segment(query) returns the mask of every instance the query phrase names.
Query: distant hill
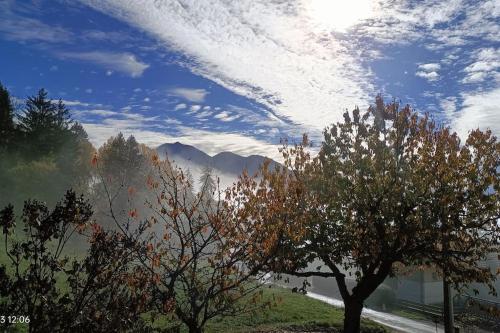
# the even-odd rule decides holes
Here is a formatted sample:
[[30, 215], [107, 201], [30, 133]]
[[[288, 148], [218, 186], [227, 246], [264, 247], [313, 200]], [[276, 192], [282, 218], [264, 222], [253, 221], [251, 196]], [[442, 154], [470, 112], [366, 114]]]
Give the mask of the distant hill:
[[[177, 165], [185, 170], [189, 170], [193, 176], [196, 186], [204, 167], [209, 166], [214, 170], [214, 174], [220, 178], [221, 182], [221, 187], [224, 188], [231, 185], [245, 169], [252, 175], [258, 171], [259, 167], [267, 158], [259, 155], [253, 155], [246, 157], [230, 152], [224, 152], [211, 156], [200, 150], [192, 146], [183, 144], [178, 142], [173, 143], [168, 143], [161, 145], [156, 149], [161, 159], [165, 159], [167, 157]], [[272, 161], [270, 166], [274, 166], [278, 162]]]

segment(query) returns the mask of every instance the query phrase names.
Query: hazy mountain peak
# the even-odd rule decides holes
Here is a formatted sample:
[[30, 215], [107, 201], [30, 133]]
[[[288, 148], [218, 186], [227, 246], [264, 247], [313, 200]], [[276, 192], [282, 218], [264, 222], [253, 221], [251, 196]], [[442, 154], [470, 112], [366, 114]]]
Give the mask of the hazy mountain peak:
[[177, 142], [173, 143], [166, 143], [156, 148], [160, 158], [164, 159], [167, 157], [178, 166], [184, 169], [189, 169], [193, 175], [194, 179], [198, 179], [201, 174], [204, 167], [209, 166], [213, 169], [214, 175], [220, 178], [222, 187], [230, 186], [245, 169], [246, 169], [250, 175], [256, 173], [266, 157], [258, 155], [253, 155], [245, 157], [229, 151], [221, 152], [213, 156], [209, 155], [195, 147]]

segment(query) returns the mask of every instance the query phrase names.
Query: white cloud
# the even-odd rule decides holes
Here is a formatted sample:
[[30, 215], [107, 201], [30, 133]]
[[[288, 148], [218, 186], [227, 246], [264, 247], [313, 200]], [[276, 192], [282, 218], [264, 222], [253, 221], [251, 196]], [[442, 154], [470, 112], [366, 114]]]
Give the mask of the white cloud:
[[474, 83], [481, 82], [489, 78], [493, 78], [500, 82], [500, 48], [484, 48], [476, 51], [472, 57], [472, 63], [465, 68], [464, 71], [466, 75], [462, 81], [464, 83]]
[[52, 71], [58, 71], [58, 66], [56, 65], [52, 65], [54, 66], [51, 66], [49, 70]]
[[100, 41], [116, 43], [132, 42], [136, 40], [129, 35], [123, 32], [113, 31], [88, 30], [87, 30], [79, 34], [81, 38], [85, 40], [96, 41]]
[[150, 98], [149, 97], [145, 97], [143, 101], [146, 102], [150, 102]]
[[109, 70], [106, 71], [106, 76], [111, 76], [113, 73], [113, 71]]
[[494, 135], [500, 135], [500, 112], [498, 112], [498, 107], [500, 104], [500, 87], [486, 92], [467, 93], [462, 95], [463, 101], [461, 109], [457, 117], [453, 119], [452, 126], [462, 139], [466, 138], [469, 131], [478, 128], [484, 130], [488, 128], [491, 129]]
[[174, 109], [175, 111], [187, 108], [187, 105], [184, 103], [179, 103], [181, 104], [177, 104]]
[[191, 105], [190, 109], [190, 113], [193, 113], [198, 111], [202, 108], [201, 107], [200, 105]]
[[89, 94], [90, 94], [94, 91], [92, 90], [94, 89], [89, 88], [85, 89], [85, 92]]
[[236, 120], [242, 116], [238, 115], [232, 115], [228, 112], [226, 111], [224, 111], [214, 116], [214, 118], [216, 118], [224, 122], [230, 122]]
[[[319, 130], [328, 124], [341, 118], [344, 108], [351, 108], [355, 105], [366, 105], [374, 94], [374, 90], [370, 83], [371, 74], [352, 53], [344, 42], [325, 29], [318, 29], [316, 18], [310, 15], [309, 5], [303, 1], [291, 2], [256, 1], [200, 1], [184, 4], [178, 1], [103, 1], [81, 0], [89, 5], [141, 29], [172, 49], [185, 55], [190, 60], [182, 65], [189, 66], [192, 72], [203, 76], [239, 94], [255, 100], [272, 109], [278, 115]], [[201, 96], [195, 103], [201, 103]]]
[[201, 112], [196, 114], [195, 117], [199, 119], [204, 119], [212, 115], [212, 112], [207, 110], [205, 110]]
[[449, 97], [441, 99], [440, 100], [440, 106], [444, 113], [448, 118], [452, 118], [454, 116], [457, 109], [457, 98], [455, 97]]
[[[340, 118], [344, 109], [357, 105], [364, 107], [378, 89], [372, 86], [374, 74], [368, 66], [373, 57], [378, 57], [376, 50], [385, 50], [385, 45], [404, 44], [427, 48], [436, 60], [431, 63], [421, 63], [414, 74], [431, 82], [446, 83], [445, 79], [453, 79], [457, 84], [458, 95], [462, 87], [459, 83], [476, 83], [487, 82], [490, 88], [500, 80], [495, 55], [499, 54], [496, 46], [491, 50], [484, 46], [497, 42], [500, 34], [500, 0], [444, 0], [400, 1], [387, 0], [372, 1], [373, 8], [359, 17], [358, 21], [333, 33], [322, 11], [311, 11], [311, 1], [324, 2], [323, 8], [335, 8], [340, 2], [321, 0], [273, 1], [257, 0], [223, 1], [214, 0], [200, 1], [161, 0], [156, 1], [80, 0], [92, 7], [121, 20], [149, 34], [162, 45], [183, 55], [181, 64], [192, 71], [238, 94], [254, 100], [273, 111], [264, 115], [241, 110], [224, 109], [219, 119], [240, 115], [239, 121], [253, 122], [282, 130], [287, 124], [292, 123], [313, 132]], [[439, 105], [453, 121], [456, 128], [465, 128], [468, 120], [490, 119], [494, 114], [489, 103], [470, 103], [487, 92], [464, 93], [461, 99], [448, 98]], [[177, 95], [193, 103], [202, 104], [206, 96]], [[485, 50], [476, 52], [478, 45]], [[423, 53], [415, 52], [416, 58]]]
[[163, 120], [166, 124], [177, 125], [181, 125], [182, 123], [182, 122], [176, 119], [168, 117], [164, 118]]
[[149, 68], [149, 65], [138, 60], [135, 55], [128, 53], [118, 53], [98, 51], [94, 51], [90, 52], [61, 52], [57, 54], [63, 58], [80, 60], [84, 61], [88, 61], [99, 65], [108, 68], [124, 73], [132, 77], [140, 77], [147, 68]]
[[191, 102], [199, 103], [204, 102], [205, 98], [209, 93], [207, 90], [203, 89], [181, 88], [173, 88], [168, 90], [169, 95], [180, 97], [187, 100]]
[[92, 109], [94, 110], [89, 110], [81, 111], [81, 113], [85, 113], [89, 114], [96, 115], [103, 117], [106, 117], [119, 115], [121, 114], [117, 112], [104, 109]]
[[28, 9], [29, 5], [13, 1], [0, 1], [0, 34], [4, 36], [6, 39], [20, 42], [31, 41], [54, 43], [67, 43], [72, 41], [74, 37], [73, 33], [59, 26], [52, 26], [44, 23], [34, 18], [25, 17], [19, 14], [20, 11], [30, 11]]
[[159, 119], [159, 116], [146, 117], [145, 115], [136, 113], [123, 113], [122, 116], [128, 119], [133, 120], [139, 122], [136, 124], [141, 125], [145, 125], [144, 121], [145, 122], [148, 122], [155, 121]]
[[439, 75], [437, 72], [433, 71], [429, 72], [421, 71], [417, 71], [415, 74], [416, 76], [421, 77], [428, 80], [429, 81], [436, 81], [439, 79]]
[[428, 80], [429, 81], [437, 81], [440, 77], [437, 71], [441, 69], [441, 68], [440, 64], [436, 63], [429, 63], [425, 64], [422, 64], [418, 65], [418, 70], [415, 74], [416, 76], [421, 77]]
[[418, 66], [419, 69], [427, 72], [436, 71], [440, 70], [441, 67], [439, 63], [428, 63], [426, 64], [422, 64]]
[[78, 106], [87, 107], [91, 105], [90, 103], [82, 102], [78, 100], [62, 100], [63, 103], [68, 107], [74, 106]]

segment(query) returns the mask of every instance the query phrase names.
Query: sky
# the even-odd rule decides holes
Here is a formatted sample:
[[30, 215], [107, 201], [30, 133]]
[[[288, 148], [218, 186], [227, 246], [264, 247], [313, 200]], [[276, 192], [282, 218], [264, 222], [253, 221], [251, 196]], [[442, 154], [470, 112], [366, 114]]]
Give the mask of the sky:
[[0, 82], [7, 87], [19, 104], [42, 88], [47, 89], [50, 98], [63, 100], [71, 110], [73, 118], [82, 123], [94, 145], [98, 146], [120, 131], [152, 146], [178, 141], [195, 146], [212, 155], [222, 151], [231, 151], [244, 155], [259, 154], [276, 158], [281, 138], [297, 139], [306, 132], [319, 144], [324, 127], [341, 119], [343, 112], [356, 106], [365, 110], [378, 94], [411, 106], [420, 113], [430, 113], [438, 122], [451, 127], [463, 138], [474, 128], [489, 129], [500, 136], [500, 0], [423, 0], [419, 1], [391, 0], [136, 0], [36, 0], [30, 1], [0, 0]]

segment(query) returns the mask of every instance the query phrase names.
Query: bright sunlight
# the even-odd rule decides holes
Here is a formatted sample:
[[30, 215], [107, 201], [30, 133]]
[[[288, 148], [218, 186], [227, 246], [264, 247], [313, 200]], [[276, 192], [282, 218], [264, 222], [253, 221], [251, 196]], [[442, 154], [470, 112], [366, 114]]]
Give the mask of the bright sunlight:
[[305, 5], [308, 14], [317, 25], [319, 29], [324, 30], [342, 32], [363, 20], [372, 16], [374, 12], [373, 7], [373, 1], [369, 0], [351, 0], [347, 1], [331, 0], [308, 0]]

